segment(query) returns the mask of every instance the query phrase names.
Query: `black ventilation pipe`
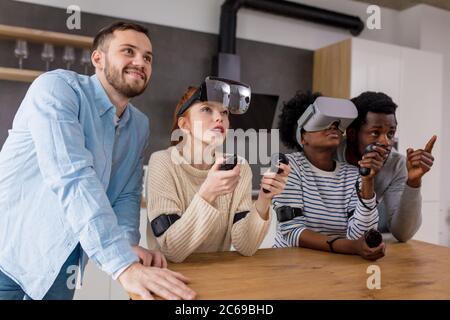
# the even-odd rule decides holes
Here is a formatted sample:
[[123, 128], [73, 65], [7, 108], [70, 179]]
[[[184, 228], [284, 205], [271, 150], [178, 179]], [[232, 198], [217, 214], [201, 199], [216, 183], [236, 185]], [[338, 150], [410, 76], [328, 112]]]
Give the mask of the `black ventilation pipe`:
[[225, 0], [221, 8], [220, 26], [219, 35], [219, 54], [214, 60], [213, 72], [218, 76], [240, 81], [240, 59], [236, 52], [236, 34], [237, 14], [240, 8], [245, 7], [273, 14], [300, 19], [325, 25], [349, 30], [351, 34], [356, 36], [360, 34], [364, 28], [364, 24], [359, 17], [335, 12], [297, 3], [281, 0]]
[[362, 32], [364, 25], [362, 21], [359, 17], [335, 12], [298, 3], [280, 0], [226, 0], [222, 5], [221, 10], [219, 38], [219, 52], [235, 54], [236, 32], [237, 13], [241, 7], [249, 8], [265, 12], [308, 21], [349, 30], [351, 34], [357, 36]]

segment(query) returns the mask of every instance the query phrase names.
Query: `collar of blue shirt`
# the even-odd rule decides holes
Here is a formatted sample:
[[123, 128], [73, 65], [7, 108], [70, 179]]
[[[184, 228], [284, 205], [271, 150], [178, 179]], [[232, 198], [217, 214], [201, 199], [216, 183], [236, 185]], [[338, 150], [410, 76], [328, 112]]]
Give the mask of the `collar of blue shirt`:
[[[109, 98], [106, 92], [96, 74], [95, 74], [90, 77], [93, 84], [95, 93], [95, 97], [98, 107], [99, 115], [102, 116], [109, 111], [115, 116], [116, 111], [116, 107], [112, 103]], [[128, 104], [124, 112], [120, 118], [120, 121], [118, 121], [118, 126], [121, 127], [125, 126], [129, 119], [130, 115], [129, 108], [130, 104]], [[113, 122], [114, 124], [114, 119]]]

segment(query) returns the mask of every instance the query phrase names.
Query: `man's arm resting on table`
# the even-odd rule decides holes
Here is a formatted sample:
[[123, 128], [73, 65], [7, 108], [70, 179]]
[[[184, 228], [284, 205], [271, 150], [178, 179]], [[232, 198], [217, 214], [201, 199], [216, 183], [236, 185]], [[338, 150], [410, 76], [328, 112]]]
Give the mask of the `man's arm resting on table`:
[[422, 199], [420, 186], [416, 187], [413, 187], [408, 184], [408, 177], [405, 158], [401, 157], [393, 170], [394, 178], [385, 192], [383, 196], [383, 201], [385, 209], [383, 213], [388, 216], [386, 218], [389, 230], [398, 241], [405, 242], [412, 238], [420, 227], [422, 219], [421, 214], [421, 205]]

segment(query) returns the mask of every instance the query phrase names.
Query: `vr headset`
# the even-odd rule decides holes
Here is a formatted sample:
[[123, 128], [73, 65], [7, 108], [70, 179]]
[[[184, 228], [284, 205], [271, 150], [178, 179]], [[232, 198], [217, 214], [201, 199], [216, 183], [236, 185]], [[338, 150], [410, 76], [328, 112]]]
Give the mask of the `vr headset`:
[[296, 139], [300, 144], [301, 138], [301, 129], [302, 129], [308, 132], [321, 131], [330, 127], [331, 125], [336, 124], [338, 128], [343, 133], [346, 129], [358, 115], [356, 107], [350, 100], [337, 98], [323, 97], [318, 97], [306, 110], [298, 120], [297, 122]]
[[205, 80], [192, 96], [181, 107], [177, 115], [180, 116], [196, 101], [215, 101], [223, 104], [228, 109], [230, 113], [237, 114], [244, 114], [248, 109], [250, 104], [251, 94], [251, 88], [246, 84], [231, 80], [208, 76]]

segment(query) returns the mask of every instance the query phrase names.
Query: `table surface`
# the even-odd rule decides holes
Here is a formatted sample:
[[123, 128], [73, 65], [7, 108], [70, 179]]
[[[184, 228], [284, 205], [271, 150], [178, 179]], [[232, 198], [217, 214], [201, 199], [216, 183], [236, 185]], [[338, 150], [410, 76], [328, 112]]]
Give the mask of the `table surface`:
[[[201, 253], [191, 255], [185, 262], [177, 264], [170, 263], [168, 268], [183, 274], [191, 279], [190, 287], [197, 292], [197, 299], [351, 299], [450, 299], [450, 248], [412, 240], [406, 243], [387, 243], [386, 256], [375, 262], [365, 260], [359, 256], [336, 254], [302, 248], [260, 249], [253, 257], [245, 257], [236, 252]], [[373, 274], [366, 271], [370, 265], [376, 265], [380, 268], [381, 282], [381, 289], [368, 289], [367, 280]]]

